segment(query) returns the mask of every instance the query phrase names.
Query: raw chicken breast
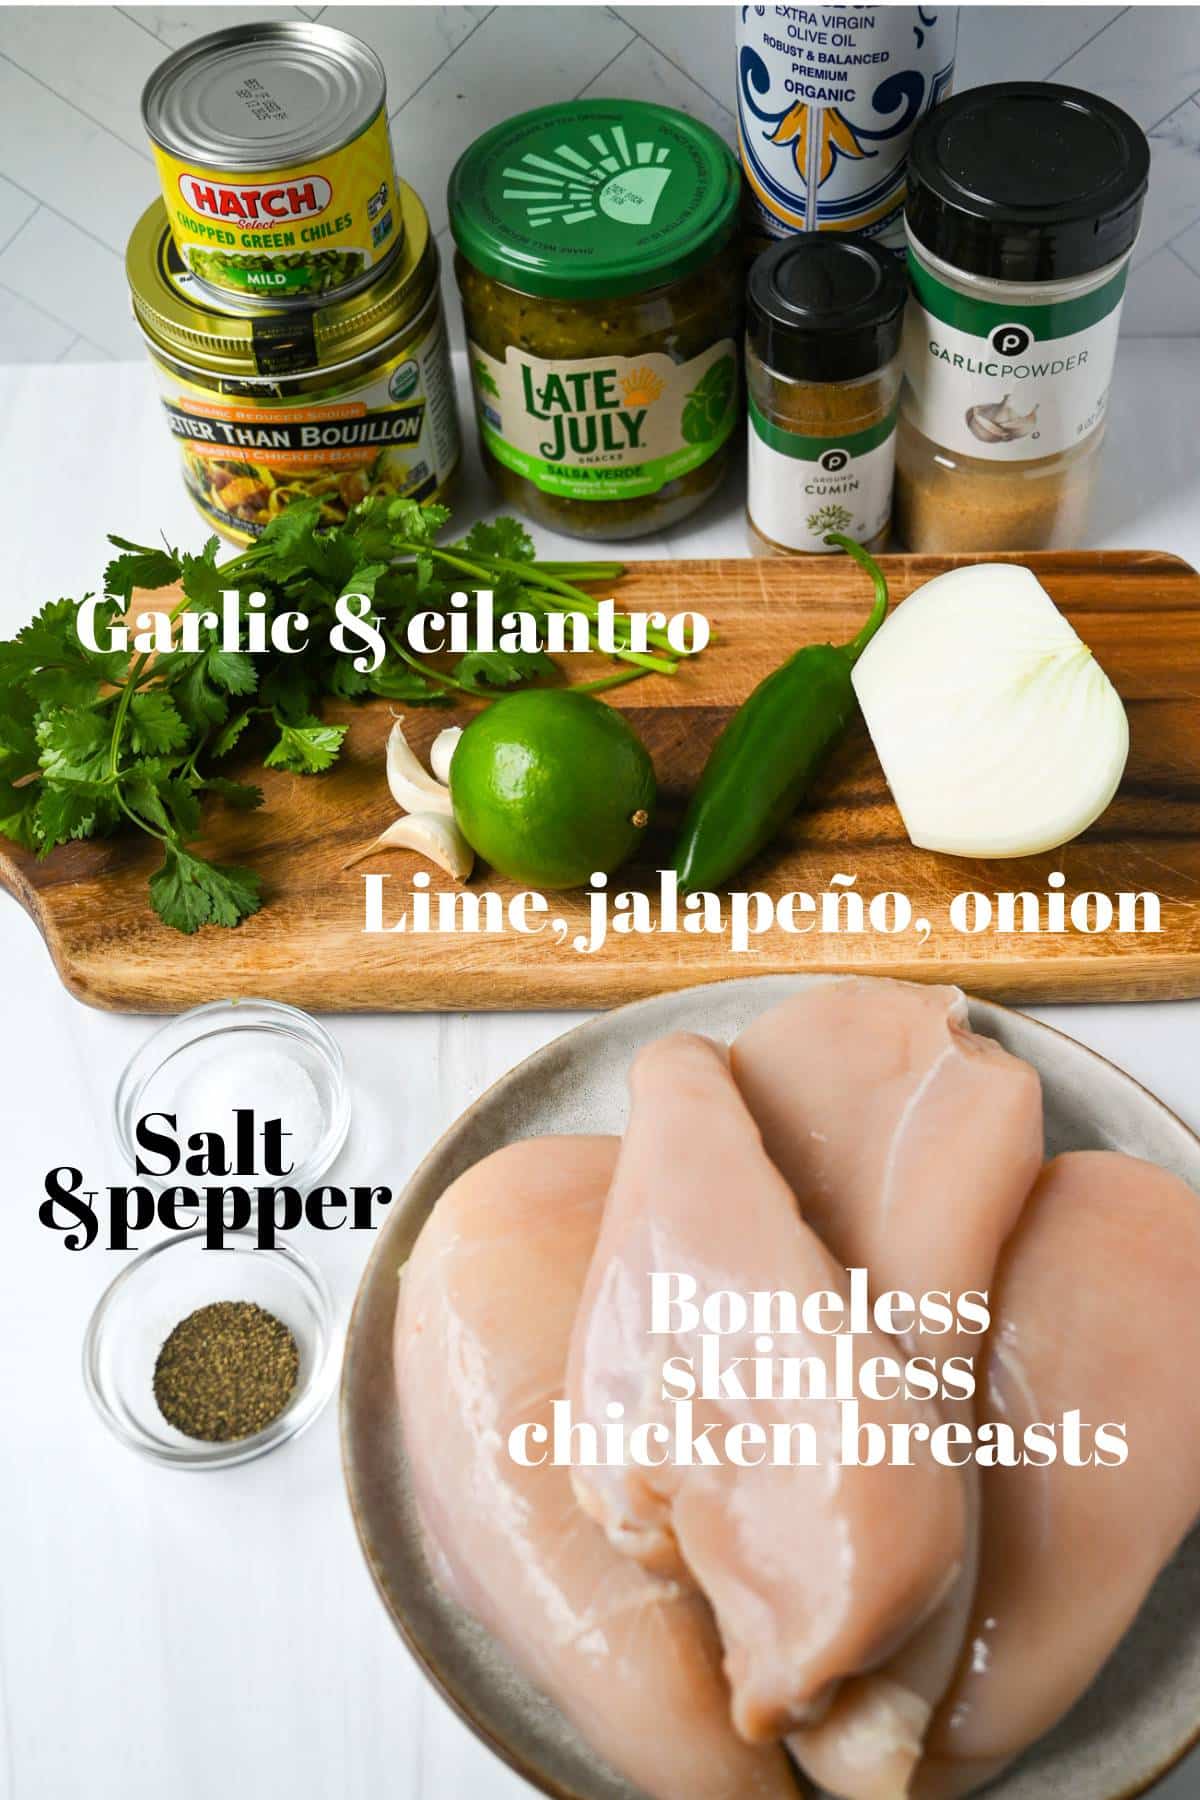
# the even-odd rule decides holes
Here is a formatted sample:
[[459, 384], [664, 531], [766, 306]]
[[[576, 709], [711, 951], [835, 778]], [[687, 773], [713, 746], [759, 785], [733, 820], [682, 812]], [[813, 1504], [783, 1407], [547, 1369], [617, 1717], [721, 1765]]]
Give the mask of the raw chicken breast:
[[986, 1782], [1059, 1720], [1086, 1689], [1132, 1623], [1150, 1587], [1200, 1512], [1200, 1391], [1192, 1373], [1200, 1362], [1200, 1200], [1179, 1178], [1151, 1165], [1111, 1152], [1077, 1152], [1055, 1158], [1040, 1178], [1001, 1265], [982, 1416], [1009, 1422], [1019, 1438], [1032, 1421], [1055, 1423], [1075, 1409], [1087, 1425], [1125, 1424], [1129, 1456], [1123, 1467], [1069, 1467], [1061, 1458], [1049, 1466], [983, 1470], [984, 1528], [978, 1591], [963, 1665], [929, 1735], [930, 1760], [922, 1766], [915, 1791], [926, 1800], [948, 1800]]
[[[970, 1031], [966, 999], [959, 989], [869, 977], [814, 982], [756, 1021], [736, 1041], [731, 1052], [734, 1076], [760, 1130], [765, 1148], [796, 1193], [809, 1223], [844, 1265], [869, 1267], [874, 1289], [902, 1288], [914, 1292], [985, 1290], [1043, 1160], [1041, 1088], [1035, 1071], [992, 1040]], [[924, 1337], [921, 1348], [949, 1355], [967, 1353], [978, 1343]]]
[[[751, 1743], [777, 1736], [826, 1706], [838, 1682], [886, 1659], [942, 1601], [958, 1572], [964, 1537], [963, 1482], [917, 1444], [911, 1466], [842, 1466], [839, 1460], [840, 1409], [835, 1399], [770, 1399], [723, 1397], [694, 1401], [694, 1430], [746, 1425], [813, 1428], [819, 1448], [818, 1467], [700, 1465], [574, 1469], [579, 1499], [621, 1549], [658, 1568], [677, 1558], [711, 1601], [723, 1643], [737, 1729]], [[701, 1297], [713, 1292], [848, 1292], [845, 1274], [801, 1216], [794, 1195], [766, 1155], [721, 1050], [703, 1038], [680, 1034], [644, 1049], [633, 1065], [631, 1115], [572, 1340], [567, 1386], [575, 1418], [602, 1423], [612, 1402], [623, 1406], [625, 1425], [673, 1423], [673, 1409], [661, 1396], [665, 1358], [698, 1355], [697, 1333], [684, 1329], [662, 1337], [648, 1334], [651, 1271], [692, 1276]], [[938, 1423], [936, 1411], [917, 1402], [863, 1400], [860, 1418], [882, 1427]], [[774, 1339], [774, 1354], [812, 1358], [832, 1375], [836, 1338], [803, 1330]], [[895, 1344], [872, 1334], [851, 1339], [855, 1370], [870, 1356], [894, 1354]], [[721, 1338], [722, 1360], [756, 1354], [755, 1334], [750, 1330]]]
[[[811, 984], [749, 1027], [733, 1045], [733, 1071], [770, 1154], [797, 1194], [806, 1217], [841, 1263], [869, 1268], [873, 1293], [988, 1292], [998, 1256], [1042, 1163], [1043, 1133], [1040, 1083], [1032, 1068], [969, 1028], [966, 999], [959, 990], [878, 979], [845, 979]], [[959, 1659], [972, 1604], [978, 1548], [978, 1471], [972, 1463], [964, 1472], [968, 1501], [968, 1539], [962, 1574], [946, 1603], [882, 1670], [844, 1685], [828, 1717], [788, 1742], [811, 1779], [845, 1800], [899, 1800], [908, 1793], [932, 1711], [944, 1693]], [[984, 1339], [976, 1334], [910, 1335], [906, 1346], [916, 1355], [971, 1357], [981, 1382]], [[946, 1419], [973, 1423], [973, 1403], [946, 1399], [940, 1406]]]
[[597, 1754], [656, 1800], [797, 1800], [797, 1784], [781, 1749], [752, 1749], [734, 1735], [712, 1614], [699, 1594], [657, 1579], [611, 1549], [602, 1532], [577, 1509], [566, 1467], [521, 1467], [509, 1457], [508, 1432], [527, 1419], [549, 1424], [551, 1403], [561, 1396], [569, 1336], [617, 1153], [614, 1139], [563, 1138], [521, 1142], [482, 1161], [448, 1189], [422, 1232], [402, 1280], [395, 1347], [404, 1436], [418, 1507], [440, 1572], [462, 1604], [493, 1634], [528, 1677], [558, 1705]]

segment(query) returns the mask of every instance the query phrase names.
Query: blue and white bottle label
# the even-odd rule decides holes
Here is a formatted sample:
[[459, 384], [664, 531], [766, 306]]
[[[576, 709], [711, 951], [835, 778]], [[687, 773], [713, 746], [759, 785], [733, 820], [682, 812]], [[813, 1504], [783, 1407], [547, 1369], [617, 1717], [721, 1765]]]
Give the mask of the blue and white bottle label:
[[957, 9], [889, 6], [868, 10], [846, 7], [742, 6], [737, 22], [737, 90], [739, 145], [743, 170], [762, 230], [778, 238], [797, 231], [831, 229], [860, 231], [898, 248], [902, 245], [906, 154], [917, 121], [950, 92], [957, 33]]

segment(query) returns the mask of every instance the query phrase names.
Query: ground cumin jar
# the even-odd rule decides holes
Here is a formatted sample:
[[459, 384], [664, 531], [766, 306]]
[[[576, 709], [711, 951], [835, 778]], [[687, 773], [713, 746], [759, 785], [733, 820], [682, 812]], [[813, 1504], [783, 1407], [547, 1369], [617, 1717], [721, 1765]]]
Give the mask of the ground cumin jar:
[[873, 549], [884, 547], [891, 515], [902, 318], [908, 288], [901, 265], [890, 251], [858, 237], [813, 233], [782, 240], [758, 258], [750, 270], [747, 293], [746, 370], [749, 407], [748, 514], [756, 546], [770, 553], [822, 553], [828, 531], [841, 531]]
[[396, 196], [405, 231], [402, 253], [367, 291], [304, 311], [229, 312], [213, 306], [180, 259], [160, 201], [149, 209], [133, 232], [126, 260], [133, 306], [157, 373], [166, 424], [178, 445], [186, 488], [205, 519], [234, 542], [250, 543], [277, 514], [300, 497], [316, 498], [326, 524], [343, 522], [350, 507], [369, 493], [429, 500], [441, 496], [460, 459], [459, 430], [438, 278], [438, 255], [421, 201], [401, 182]]
[[499, 125], [472, 144], [451, 174], [449, 198], [483, 460], [505, 500], [542, 524], [583, 537], [635, 537], [667, 527], [691, 514], [713, 494], [729, 464], [738, 414], [741, 275], [736, 241], [739, 178], [732, 152], [707, 126], [673, 109], [633, 101], [583, 100], [537, 109]]
[[1078, 90], [1045, 84], [1006, 83], [971, 90], [947, 102], [918, 128], [912, 145], [906, 218], [911, 295], [905, 330], [905, 375], [897, 449], [896, 525], [903, 543], [915, 551], [1020, 550], [1073, 545], [1080, 540], [1102, 441], [1128, 263], [1137, 235], [1148, 178], [1149, 148], [1140, 127], [1113, 103]]
[[184, 264], [219, 304], [278, 307], [311, 304], [317, 297], [347, 294], [372, 281], [400, 247], [404, 219], [397, 202], [383, 68], [370, 48], [343, 31], [305, 21], [273, 21], [227, 28], [186, 45], [155, 70], [142, 95], [143, 122], [151, 139], [171, 228]]

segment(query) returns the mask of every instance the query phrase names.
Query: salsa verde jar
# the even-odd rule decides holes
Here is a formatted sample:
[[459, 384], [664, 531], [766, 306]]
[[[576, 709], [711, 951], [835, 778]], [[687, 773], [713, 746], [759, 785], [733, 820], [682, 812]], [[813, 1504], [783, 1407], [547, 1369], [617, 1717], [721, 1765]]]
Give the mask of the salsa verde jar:
[[165, 423], [178, 447], [185, 486], [205, 520], [236, 543], [251, 543], [284, 508], [303, 496], [318, 500], [325, 523], [342, 523], [351, 507], [369, 494], [428, 500], [441, 496], [457, 466], [461, 447], [438, 275], [439, 258], [424, 209], [415, 193], [400, 182], [396, 201], [404, 224], [403, 253], [370, 288], [349, 298], [300, 311], [234, 312], [214, 306], [181, 260], [160, 201], [150, 207], [133, 232], [126, 259], [134, 309], [157, 373]]
[[598, 98], [548, 106], [518, 116], [485, 133], [462, 156], [450, 177], [449, 202], [483, 460], [507, 503], [549, 527], [584, 537], [635, 537], [670, 526], [701, 507], [718, 486], [730, 461], [738, 409], [741, 266], [736, 240], [740, 177], [732, 152], [704, 123], [656, 104]]
[[372, 281], [401, 247], [403, 220], [398, 206], [382, 64], [364, 43], [335, 27], [303, 21], [269, 21], [227, 28], [187, 44], [154, 70], [142, 94], [142, 114], [159, 172], [168, 218], [184, 265], [214, 299], [250, 308], [307, 305], [322, 296], [344, 295]]

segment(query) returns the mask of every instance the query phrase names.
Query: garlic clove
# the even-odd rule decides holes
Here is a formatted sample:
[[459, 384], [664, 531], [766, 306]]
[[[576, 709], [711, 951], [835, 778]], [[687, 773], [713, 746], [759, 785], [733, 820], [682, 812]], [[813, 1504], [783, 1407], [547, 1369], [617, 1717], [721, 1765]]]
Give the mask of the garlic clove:
[[424, 814], [436, 813], [452, 817], [452, 806], [448, 788], [424, 767], [408, 744], [403, 731], [403, 716], [397, 716], [390, 732], [387, 745], [386, 768], [389, 789], [397, 805], [406, 812]]
[[468, 880], [474, 865], [474, 853], [452, 817], [441, 813], [424, 812], [406, 815], [396, 820], [372, 843], [349, 858], [342, 866], [347, 869], [376, 853], [392, 849], [410, 849], [427, 858], [456, 880], [462, 882]]
[[450, 769], [453, 756], [464, 730], [456, 725], [443, 729], [435, 738], [430, 751], [430, 762], [433, 773], [438, 780], [448, 785], [450, 781]]

